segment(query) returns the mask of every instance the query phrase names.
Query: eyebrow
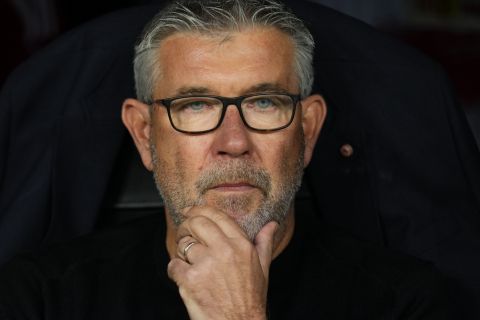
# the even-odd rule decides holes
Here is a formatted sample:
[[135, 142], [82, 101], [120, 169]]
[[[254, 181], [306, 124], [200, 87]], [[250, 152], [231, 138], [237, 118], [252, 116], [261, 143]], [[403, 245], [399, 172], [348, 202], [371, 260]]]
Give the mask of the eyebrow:
[[[260, 93], [288, 93], [290, 92], [280, 85], [276, 83], [261, 83], [252, 86], [242, 92], [241, 95], [244, 95]], [[207, 87], [193, 86], [191, 87], [182, 87], [177, 90], [176, 91], [175, 95], [180, 96], [203, 95], [212, 95], [216, 93]]]
[[182, 96], [195, 95], [201, 95], [212, 94], [212, 92], [209, 88], [205, 87], [182, 87], [177, 90], [176, 91], [176, 95]]
[[243, 94], [265, 93], [288, 93], [290, 92], [277, 83], [261, 83], [253, 86], [244, 91]]

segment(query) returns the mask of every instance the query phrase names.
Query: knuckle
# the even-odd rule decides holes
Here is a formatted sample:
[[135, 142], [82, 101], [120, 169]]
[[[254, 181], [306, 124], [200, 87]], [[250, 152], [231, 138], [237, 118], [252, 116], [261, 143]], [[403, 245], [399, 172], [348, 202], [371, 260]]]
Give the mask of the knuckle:
[[179, 286], [178, 291], [179, 289], [179, 293], [183, 300], [184, 299], [188, 296], [188, 290], [183, 286]]
[[240, 251], [244, 252], [245, 253], [250, 253], [255, 250], [255, 249], [253, 245], [249, 240], [245, 239], [238, 241], [237, 245]]
[[192, 226], [193, 225], [200, 227], [204, 227], [211, 223], [209, 218], [208, 220], [208, 218], [204, 216], [199, 215], [197, 216], [191, 217], [189, 222]]
[[216, 221], [228, 221], [232, 219], [226, 214], [221, 211], [217, 210], [212, 210], [211, 213], [212, 218]]
[[168, 276], [172, 279], [174, 279], [175, 276], [178, 263], [175, 259], [174, 259], [170, 261], [167, 266], [167, 272]]
[[185, 281], [191, 285], [195, 285], [198, 281], [199, 280], [201, 275], [197, 268], [191, 268], [185, 272], [184, 277]]

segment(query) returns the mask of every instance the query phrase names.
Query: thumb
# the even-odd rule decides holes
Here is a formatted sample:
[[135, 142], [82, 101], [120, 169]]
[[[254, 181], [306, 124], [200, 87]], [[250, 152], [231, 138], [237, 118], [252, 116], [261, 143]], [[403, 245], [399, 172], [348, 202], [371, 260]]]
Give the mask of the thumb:
[[272, 259], [273, 251], [273, 244], [274, 236], [278, 228], [278, 223], [274, 221], [271, 221], [264, 226], [259, 232], [255, 238], [255, 245], [259, 258], [262, 269], [265, 276], [268, 280], [268, 273]]

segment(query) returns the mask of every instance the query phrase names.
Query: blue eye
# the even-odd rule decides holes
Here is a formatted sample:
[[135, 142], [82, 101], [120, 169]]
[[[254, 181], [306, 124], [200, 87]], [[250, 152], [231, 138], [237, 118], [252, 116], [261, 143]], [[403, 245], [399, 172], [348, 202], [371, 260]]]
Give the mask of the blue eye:
[[208, 105], [205, 102], [201, 101], [194, 101], [190, 103], [189, 103], [183, 107], [186, 108], [190, 109], [194, 111], [200, 111]]
[[273, 103], [270, 99], [263, 98], [255, 101], [255, 107], [257, 107], [261, 109], [264, 109], [272, 107]]
[[193, 112], [197, 113], [205, 111], [209, 109], [211, 109], [212, 105], [206, 101], [196, 100], [192, 100], [194, 101], [187, 101], [183, 103], [180, 104], [179, 107], [178, 111], [185, 112]]

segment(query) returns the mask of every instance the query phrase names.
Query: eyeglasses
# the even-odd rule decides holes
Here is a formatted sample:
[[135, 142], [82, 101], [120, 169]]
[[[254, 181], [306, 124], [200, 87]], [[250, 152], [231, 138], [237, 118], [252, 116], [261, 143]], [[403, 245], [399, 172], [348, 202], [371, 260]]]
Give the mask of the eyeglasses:
[[256, 94], [229, 98], [217, 96], [189, 96], [155, 100], [151, 105], [161, 105], [166, 107], [171, 125], [176, 130], [183, 133], [206, 133], [217, 129], [221, 124], [225, 115], [228, 106], [233, 105], [237, 107], [241, 118], [246, 127], [253, 130], [266, 132], [279, 130], [287, 127], [292, 123], [297, 105], [300, 100], [300, 95], [282, 94]]

